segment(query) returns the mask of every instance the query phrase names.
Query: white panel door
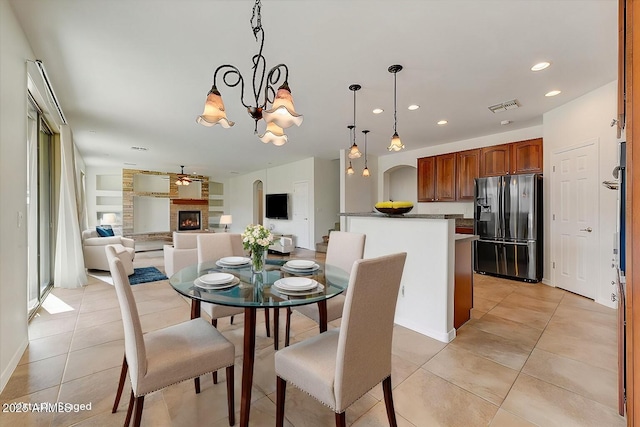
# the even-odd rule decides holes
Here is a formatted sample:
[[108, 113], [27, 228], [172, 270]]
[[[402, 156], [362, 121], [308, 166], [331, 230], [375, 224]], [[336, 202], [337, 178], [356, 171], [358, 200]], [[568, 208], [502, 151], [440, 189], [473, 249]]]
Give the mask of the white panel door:
[[308, 181], [294, 182], [293, 205], [292, 211], [294, 231], [296, 239], [296, 246], [299, 247], [309, 249], [315, 249], [310, 247], [309, 230], [309, 196]]
[[597, 160], [598, 146], [596, 140], [584, 145], [553, 154], [552, 163], [552, 180], [551, 186], [552, 200], [552, 222], [553, 226], [551, 242], [552, 246], [555, 286], [594, 299], [596, 295], [598, 272], [598, 248], [599, 232], [597, 226], [599, 222], [598, 204], [599, 194]]

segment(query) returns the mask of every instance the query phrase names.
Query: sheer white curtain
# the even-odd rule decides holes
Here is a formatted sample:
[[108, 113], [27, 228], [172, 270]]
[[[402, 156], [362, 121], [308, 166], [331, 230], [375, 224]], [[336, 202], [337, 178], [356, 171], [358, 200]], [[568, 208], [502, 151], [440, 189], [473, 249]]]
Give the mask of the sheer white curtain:
[[76, 194], [74, 152], [71, 132], [68, 125], [60, 125], [60, 155], [61, 159], [60, 192], [57, 228], [54, 279], [55, 287], [72, 288], [80, 287], [87, 284], [87, 277], [84, 264]]
[[39, 237], [38, 230], [38, 132], [37, 113], [31, 110], [28, 119], [28, 159], [27, 206], [28, 248], [28, 289], [29, 309], [36, 305], [39, 299], [39, 286], [38, 241]]

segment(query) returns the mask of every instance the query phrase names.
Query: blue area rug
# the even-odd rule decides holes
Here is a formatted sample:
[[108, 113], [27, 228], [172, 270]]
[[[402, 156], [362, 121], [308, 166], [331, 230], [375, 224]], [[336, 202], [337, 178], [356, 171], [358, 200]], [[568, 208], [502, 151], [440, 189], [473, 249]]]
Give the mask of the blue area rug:
[[128, 276], [129, 281], [131, 285], [135, 285], [143, 283], [152, 282], [162, 280], [167, 280], [168, 278], [161, 272], [155, 267], [146, 267], [142, 268], [135, 268], [133, 275]]

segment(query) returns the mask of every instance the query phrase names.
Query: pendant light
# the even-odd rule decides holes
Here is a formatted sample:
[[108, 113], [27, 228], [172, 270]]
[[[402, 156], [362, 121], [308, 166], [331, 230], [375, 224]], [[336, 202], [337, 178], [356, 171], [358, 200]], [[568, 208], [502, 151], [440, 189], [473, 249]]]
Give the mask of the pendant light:
[[396, 64], [389, 67], [388, 71], [394, 75], [394, 133], [392, 137], [390, 146], [387, 149], [390, 151], [399, 151], [405, 147], [402, 143], [399, 136], [397, 132], [397, 75], [403, 68], [401, 65]]
[[356, 129], [355, 131], [356, 125], [356, 92], [362, 88], [359, 84], [353, 84], [349, 86], [349, 90], [353, 91], [353, 137], [352, 144], [349, 151], [348, 156], [351, 159], [356, 159], [361, 157], [362, 153], [360, 152], [356, 143]]
[[[352, 166], [351, 160], [349, 160], [349, 165], [347, 169], [346, 170], [346, 174], [349, 175], [353, 175], [355, 172]], [[347, 127], [349, 130], [350, 131], [349, 136], [349, 140], [351, 143], [352, 139], [352, 133], [355, 133], [355, 126], [353, 125], [348, 125]], [[349, 152], [350, 149], [346, 150]]]
[[368, 170], [367, 163], [367, 134], [371, 131], [367, 130], [363, 130], [362, 132], [364, 135], [364, 144], [365, 150], [364, 154], [365, 160], [365, 166], [363, 170], [362, 175], [364, 177], [369, 177], [370, 175], [369, 168]]

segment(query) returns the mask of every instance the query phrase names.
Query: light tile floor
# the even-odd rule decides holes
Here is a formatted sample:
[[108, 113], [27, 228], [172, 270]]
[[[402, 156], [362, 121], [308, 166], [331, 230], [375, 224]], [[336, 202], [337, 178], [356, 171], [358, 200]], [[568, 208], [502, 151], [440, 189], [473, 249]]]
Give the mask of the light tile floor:
[[[579, 296], [541, 284], [531, 284], [475, 275], [473, 318], [459, 330], [457, 338], [447, 345], [396, 325], [394, 333], [392, 382], [399, 426], [625, 426], [625, 419], [617, 415], [616, 356], [616, 312]], [[30, 344], [0, 397], [0, 403], [37, 402], [91, 403], [91, 411], [49, 413], [0, 413], [0, 425], [69, 426], [109, 426], [123, 424], [129, 392], [128, 384], [117, 414], [110, 412], [118, 381], [123, 352], [123, 329], [114, 287], [90, 276], [89, 286], [76, 290], [54, 289], [48, 299], [49, 312], [42, 307], [29, 326]], [[226, 415], [226, 389], [222, 373], [220, 384], [214, 386], [209, 375], [202, 378], [202, 394], [196, 395], [190, 380], [146, 396], [143, 420], [144, 426], [228, 425]], [[256, 361], [251, 416], [251, 426], [273, 426], [275, 422], [275, 395], [274, 352], [271, 339], [266, 337], [263, 316], [258, 316]], [[189, 319], [189, 304], [172, 290], [166, 281], [133, 286], [145, 332]], [[286, 416], [288, 426], [329, 426], [334, 424], [334, 417], [330, 410], [293, 387], [287, 387]], [[347, 424], [359, 427], [387, 425], [381, 387], [377, 386], [347, 410]], [[236, 405], [239, 412], [242, 347], [242, 316], [237, 316], [234, 325], [223, 319], [218, 326], [236, 346]], [[318, 329], [314, 322], [294, 312], [292, 326], [292, 342], [315, 335]], [[162, 269], [162, 252], [148, 252], [136, 254], [136, 267], [153, 265]], [[298, 250], [296, 255], [304, 258], [316, 256], [314, 252]]]

